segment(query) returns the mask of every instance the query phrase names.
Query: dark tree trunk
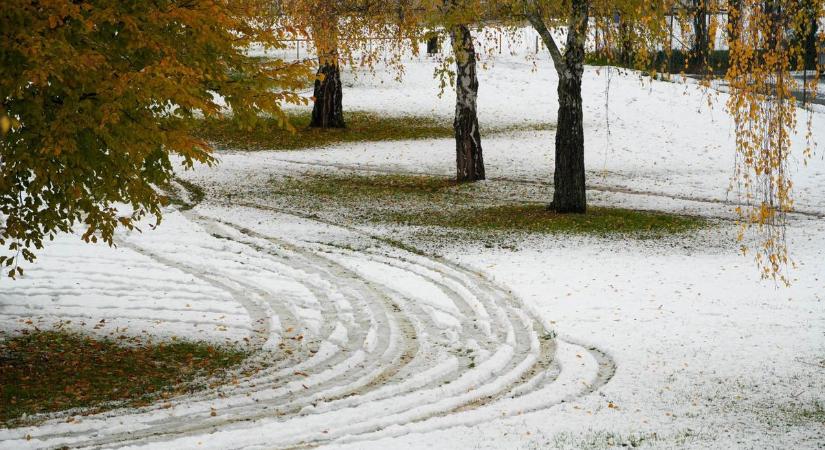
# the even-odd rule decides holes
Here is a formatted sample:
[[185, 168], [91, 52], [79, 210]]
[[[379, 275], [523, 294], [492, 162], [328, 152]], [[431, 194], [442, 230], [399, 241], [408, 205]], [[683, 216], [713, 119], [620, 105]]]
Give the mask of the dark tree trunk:
[[[554, 193], [551, 209], [561, 213], [586, 213], [586, 198], [584, 152], [583, 113], [581, 92], [582, 80], [582, 70], [572, 71], [570, 76], [560, 77], [558, 88], [559, 108], [555, 147]], [[565, 59], [570, 60], [569, 56], [572, 49], [568, 47]], [[582, 45], [581, 52], [583, 56], [584, 50]]]
[[818, 18], [813, 17], [810, 23], [805, 43], [805, 70], [816, 70], [818, 62], [818, 50], [817, 46], [818, 34]]
[[695, 73], [701, 72], [708, 66], [710, 45], [708, 25], [708, 0], [694, 0], [693, 23], [693, 28], [694, 34], [689, 65], [690, 70]]
[[818, 9], [814, 1], [810, 0], [806, 0], [803, 8], [806, 22], [803, 30], [804, 64], [804, 70], [816, 70], [818, 61], [818, 48], [817, 44], [819, 29]]
[[337, 63], [326, 63], [320, 65], [314, 87], [314, 96], [315, 100], [313, 108], [310, 126], [318, 128], [345, 128], [345, 122], [343, 117], [342, 96], [342, 86], [340, 76], [340, 69]]
[[619, 32], [619, 64], [630, 68], [633, 63], [634, 56], [631, 25], [624, 16], [620, 17]]
[[457, 181], [461, 182], [483, 180], [485, 176], [480, 133], [477, 116], [477, 106], [478, 80], [476, 74], [476, 55], [471, 33], [466, 25], [457, 25], [452, 28], [450, 33], [456, 62], [456, 94], [457, 92], [454, 126], [456, 145]]
[[583, 112], [581, 92], [589, 14], [590, 0], [572, 0], [572, 7], [568, 25], [567, 40], [564, 53], [562, 53], [538, 10], [526, 8], [525, 12], [528, 20], [541, 37], [553, 59], [554, 65], [559, 77], [558, 93], [559, 99], [559, 110], [555, 146], [555, 161], [553, 202], [549, 205], [550, 209], [560, 213], [585, 213], [587, 208], [586, 196], [584, 153]]
[[781, 38], [784, 32], [781, 15], [782, 13], [781, 4], [776, 0], [765, 0], [764, 10], [766, 15], [770, 20], [769, 29], [767, 40], [767, 48], [770, 50], [775, 51], [779, 50], [778, 46], [781, 41]]
[[440, 48], [439, 37], [437, 35], [430, 37], [427, 41], [427, 53], [430, 55], [438, 54], [440, 52]]
[[742, 12], [742, 0], [728, 0], [728, 30], [727, 34], [728, 38], [728, 47], [731, 48], [734, 43], [738, 41], [739, 37]]

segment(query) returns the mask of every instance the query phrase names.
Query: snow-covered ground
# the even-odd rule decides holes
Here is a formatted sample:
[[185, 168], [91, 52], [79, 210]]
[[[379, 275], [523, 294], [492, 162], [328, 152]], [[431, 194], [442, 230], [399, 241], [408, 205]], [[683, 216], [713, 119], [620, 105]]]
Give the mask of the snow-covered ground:
[[[87, 246], [71, 235], [48, 247], [20, 281], [7, 282], [0, 293], [0, 327], [9, 330], [63, 320], [94, 333], [120, 333], [234, 342], [248, 347], [259, 361], [276, 358], [273, 365], [238, 384], [173, 400], [171, 408], [156, 406], [98, 414], [67, 423], [64, 414], [36, 427], [0, 430], [0, 448], [34, 448], [73, 445], [173, 448], [260, 448], [325, 445], [337, 448], [606, 448], [636, 444], [656, 448], [821, 448], [825, 442], [825, 171], [822, 153], [793, 167], [798, 208], [806, 214], [792, 215], [787, 234], [796, 267], [790, 289], [760, 280], [752, 259], [739, 254], [734, 224], [726, 222], [688, 238], [654, 241], [562, 236], [526, 237], [515, 250], [443, 243], [436, 257], [407, 252], [388, 244], [385, 238], [408, 238], [377, 226], [351, 226], [279, 210], [259, 192], [272, 176], [342, 168], [378, 172], [454, 173], [454, 141], [440, 139], [383, 143], [357, 143], [296, 152], [224, 152], [215, 168], [199, 168], [184, 177], [207, 189], [205, 201], [189, 211], [169, 211], [159, 229], [120, 236], [118, 249]], [[706, 93], [694, 86], [640, 80], [637, 76], [588, 68], [585, 75], [585, 129], [591, 202], [731, 218], [735, 195], [727, 192], [733, 168], [732, 125], [720, 102], [709, 110]], [[503, 57], [480, 75], [481, 126], [556, 122], [555, 75], [548, 61], [527, 62], [523, 57]], [[450, 120], [454, 102], [450, 91], [438, 100], [432, 61], [424, 57], [410, 62], [402, 86], [386, 77], [347, 77], [344, 108], [398, 115], [430, 115]], [[552, 177], [552, 130], [495, 135], [483, 139], [489, 182], [544, 183]], [[825, 135], [825, 114], [813, 114], [816, 135]], [[411, 234], [407, 243], [426, 246]], [[214, 192], [236, 192], [231, 200]]]

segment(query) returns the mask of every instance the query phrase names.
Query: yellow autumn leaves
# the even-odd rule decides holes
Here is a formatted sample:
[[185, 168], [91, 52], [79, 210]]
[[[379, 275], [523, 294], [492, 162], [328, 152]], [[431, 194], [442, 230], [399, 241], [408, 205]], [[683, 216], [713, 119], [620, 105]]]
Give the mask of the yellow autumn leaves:
[[[784, 2], [753, 0], [741, 0], [733, 12], [734, 16], [748, 19], [738, 21], [739, 29], [731, 30], [737, 38], [730, 43], [730, 67], [725, 77], [731, 94], [727, 102], [727, 108], [735, 123], [736, 137], [736, 153], [735, 184], [745, 206], [737, 208], [740, 219], [739, 240], [744, 240], [746, 233], [752, 231], [760, 236], [760, 242], [754, 250], [754, 256], [764, 278], [771, 278], [785, 284], [789, 282], [787, 267], [793, 265], [785, 239], [786, 214], [793, 211], [792, 179], [789, 165], [794, 151], [792, 138], [798, 127], [798, 109], [808, 105], [800, 104], [794, 96], [795, 91], [805, 89], [811, 90], [808, 99], [815, 98], [822, 67], [810, 74], [811, 80], [803, 85], [794, 76], [794, 71], [804, 69], [801, 44], [794, 44], [793, 37], [804, 34], [809, 29], [809, 23], [822, 15], [825, 4], [824, 0], [810, 0], [806, 2]], [[812, 122], [808, 121], [806, 148], [801, 152], [804, 160], [812, 154]]]
[[0, 134], [5, 135], [10, 131], [11, 127], [11, 121], [9, 117], [7, 115], [3, 114], [0, 118]]

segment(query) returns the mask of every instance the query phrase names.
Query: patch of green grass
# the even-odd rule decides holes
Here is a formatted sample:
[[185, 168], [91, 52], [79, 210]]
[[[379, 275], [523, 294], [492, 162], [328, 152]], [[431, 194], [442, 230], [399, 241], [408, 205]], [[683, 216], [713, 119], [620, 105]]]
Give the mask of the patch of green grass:
[[204, 190], [199, 186], [189, 181], [179, 178], [175, 178], [175, 181], [181, 185], [186, 191], [188, 195], [190, 203], [187, 206], [190, 208], [195, 205], [199, 204], [205, 196]]
[[165, 195], [166, 204], [176, 205], [182, 210], [189, 210], [202, 201], [205, 195], [204, 190], [199, 186], [189, 181], [176, 177], [173, 181], [163, 186], [163, 191]]
[[825, 403], [818, 401], [808, 407], [804, 407], [798, 411], [798, 416], [801, 420], [805, 422], [820, 423], [825, 424]]
[[560, 432], [550, 436], [544, 436], [540, 429], [525, 448], [533, 449], [551, 449], [604, 450], [608, 449], [625, 448], [675, 447], [680, 448], [691, 442], [699, 442], [706, 441], [713, 438], [709, 434], [687, 428], [678, 431], [674, 434], [669, 434], [643, 431], [624, 433], [602, 430], [594, 430], [590, 429], [583, 433]]
[[318, 175], [297, 179], [292, 179], [286, 182], [283, 187], [285, 191], [306, 194], [329, 200], [346, 201], [382, 201], [406, 198], [412, 198], [427, 201], [432, 201], [434, 197], [440, 197], [460, 187], [458, 183], [451, 179], [429, 176], [407, 175], [396, 174], [371, 176], [354, 174], [345, 176], [335, 175]]
[[443, 210], [438, 213], [421, 216], [410, 214], [396, 215], [396, 220], [417, 225], [427, 225], [483, 231], [516, 231], [534, 233], [561, 233], [605, 235], [614, 233], [623, 234], [673, 234], [686, 232], [707, 226], [705, 220], [699, 218], [656, 212], [641, 211], [617, 208], [589, 207], [587, 214], [561, 214], [550, 211], [542, 204], [509, 204], [469, 210]]
[[816, 401], [806, 404], [792, 404], [780, 406], [778, 417], [783, 417], [788, 425], [795, 425], [816, 423], [825, 425], [825, 402]]
[[34, 331], [0, 340], [0, 423], [9, 424], [22, 416], [60, 411], [78, 407], [98, 409], [110, 402], [133, 405], [146, 404], [159, 395], [163, 397], [197, 389], [193, 381], [202, 377], [214, 377], [246, 358], [246, 353], [237, 350], [214, 347], [206, 344], [181, 341], [157, 344], [143, 344], [138, 341], [123, 338], [120, 342], [99, 339], [64, 331]]
[[[275, 118], [262, 118], [253, 126], [244, 128], [231, 119], [205, 119], [196, 131], [197, 135], [221, 148], [252, 151], [257, 150], [291, 150], [321, 147], [340, 143], [390, 141], [435, 138], [450, 138], [454, 136], [452, 120], [417, 116], [387, 116], [364, 112], [345, 112], [346, 129], [325, 129], [309, 128], [310, 112], [289, 112], [288, 117], [296, 132], [290, 132], [279, 125]], [[494, 132], [546, 129], [546, 125], [533, 124], [485, 131]]]
[[309, 128], [310, 112], [289, 113], [289, 120], [296, 132], [290, 132], [279, 125], [277, 120], [273, 118], [261, 119], [249, 129], [242, 128], [236, 122], [229, 119], [205, 119], [196, 133], [201, 137], [216, 144], [218, 148], [226, 148], [240, 150], [290, 150], [319, 147], [338, 143], [368, 141], [386, 141], [431, 138], [447, 138], [453, 135], [452, 122], [422, 117], [390, 117], [361, 112], [350, 112], [344, 115], [348, 127], [344, 129], [327, 129]]
[[491, 199], [484, 193], [485, 185], [473, 184], [459, 184], [452, 180], [441, 177], [410, 175], [316, 175], [278, 182], [274, 186], [274, 193], [284, 197], [291, 204], [317, 210], [338, 207], [357, 219], [368, 221], [448, 228], [479, 232], [565, 233], [602, 235], [621, 234], [643, 237], [682, 233], [709, 226], [705, 219], [690, 216], [615, 208], [591, 207], [586, 214], [560, 214], [550, 211], [541, 203], [520, 203], [507, 199]]

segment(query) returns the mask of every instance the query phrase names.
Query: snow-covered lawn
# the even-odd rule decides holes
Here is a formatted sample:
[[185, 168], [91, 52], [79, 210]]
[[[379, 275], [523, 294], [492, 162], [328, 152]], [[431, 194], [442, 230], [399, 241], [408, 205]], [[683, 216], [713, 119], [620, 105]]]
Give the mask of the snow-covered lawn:
[[[760, 280], [752, 259], [739, 254], [735, 223], [727, 221], [691, 236], [653, 241], [581, 236], [532, 236], [520, 238], [516, 250], [447, 241], [434, 245], [412, 230], [338, 220], [328, 211], [311, 218], [269, 199], [266, 186], [270, 179], [307, 172], [348, 170], [452, 175], [455, 143], [445, 139], [344, 145], [296, 152], [223, 153], [216, 168], [199, 168], [183, 177], [205, 188], [206, 199], [190, 211], [169, 211], [158, 230], [121, 235], [118, 249], [88, 246], [70, 235], [49, 246], [22, 280], [6, 282], [0, 294], [0, 326], [5, 331], [63, 320], [95, 334], [125, 333], [237, 343], [255, 352], [253, 358], [272, 358], [271, 367], [233, 385], [173, 400], [171, 409], [157, 406], [99, 414], [67, 422], [64, 414], [36, 427], [0, 430], [0, 448], [33, 448], [75, 445], [174, 448], [264, 448], [322, 444], [343, 448], [604, 448], [635, 444], [657, 448], [821, 448], [825, 438], [825, 169], [821, 151], [806, 165], [795, 165], [796, 206], [806, 214], [793, 214], [786, 233], [796, 267], [790, 289]], [[706, 95], [694, 86], [646, 81], [611, 71], [608, 91], [607, 71], [588, 67], [585, 78], [585, 127], [591, 203], [731, 218], [735, 195], [727, 192], [733, 168], [732, 127], [720, 104], [709, 110]], [[530, 62], [508, 56], [480, 75], [481, 126], [555, 122], [555, 76], [549, 61]], [[368, 77], [348, 78], [344, 108], [398, 115], [431, 115], [451, 120], [453, 94], [438, 99], [431, 60], [411, 61], [403, 84]], [[553, 164], [552, 131], [489, 136], [483, 141], [489, 184], [519, 182], [547, 190]], [[426, 250], [423, 256], [391, 245], [389, 238]], [[813, 114], [817, 135], [825, 135], [825, 114]]]

